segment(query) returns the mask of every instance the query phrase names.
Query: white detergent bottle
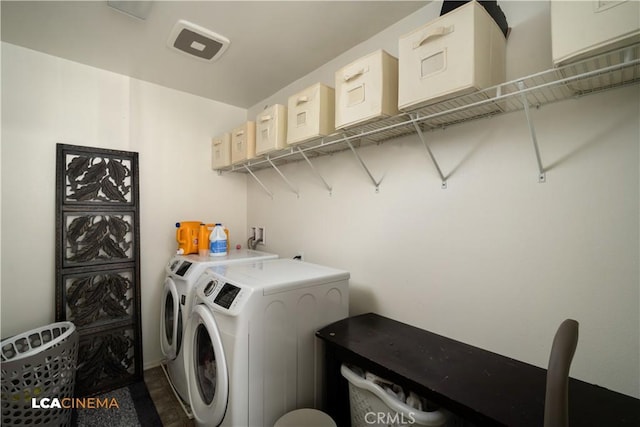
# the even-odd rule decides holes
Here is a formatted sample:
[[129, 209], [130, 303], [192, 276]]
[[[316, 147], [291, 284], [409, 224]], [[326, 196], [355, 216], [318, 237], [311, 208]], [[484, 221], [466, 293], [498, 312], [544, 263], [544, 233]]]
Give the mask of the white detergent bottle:
[[209, 237], [210, 245], [210, 256], [227, 256], [227, 238], [224, 229], [220, 223], [216, 223]]

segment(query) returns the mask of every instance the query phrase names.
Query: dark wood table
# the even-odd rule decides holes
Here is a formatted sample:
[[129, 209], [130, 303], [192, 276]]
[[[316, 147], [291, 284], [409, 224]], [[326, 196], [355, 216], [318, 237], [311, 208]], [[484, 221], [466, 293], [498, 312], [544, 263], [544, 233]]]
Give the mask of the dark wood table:
[[[339, 373], [341, 363], [354, 364], [419, 394], [479, 426], [543, 427], [546, 370], [535, 366], [432, 333], [373, 313], [343, 319], [320, 330], [315, 334], [325, 343], [326, 383], [325, 409], [341, 427], [350, 425], [347, 381]], [[611, 390], [571, 378], [569, 385], [570, 427], [588, 427], [640, 426], [640, 400]]]

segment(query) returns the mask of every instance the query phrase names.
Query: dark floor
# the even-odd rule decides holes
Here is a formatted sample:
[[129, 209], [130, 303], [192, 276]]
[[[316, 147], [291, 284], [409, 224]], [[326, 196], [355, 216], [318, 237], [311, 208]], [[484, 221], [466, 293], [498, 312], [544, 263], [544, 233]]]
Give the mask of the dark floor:
[[164, 427], [192, 427], [195, 425], [194, 421], [187, 416], [177, 399], [161, 367], [157, 367], [144, 371], [144, 379], [151, 397], [155, 405]]

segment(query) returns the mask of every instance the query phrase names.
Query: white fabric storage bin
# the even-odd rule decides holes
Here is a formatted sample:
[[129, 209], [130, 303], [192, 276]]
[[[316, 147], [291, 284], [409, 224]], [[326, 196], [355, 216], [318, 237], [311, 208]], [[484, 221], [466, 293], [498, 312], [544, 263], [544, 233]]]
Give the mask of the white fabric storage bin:
[[342, 68], [335, 73], [335, 126], [340, 129], [363, 123], [386, 116], [392, 116], [398, 113], [397, 105], [398, 87], [398, 60], [383, 50], [378, 50]]
[[579, 1], [565, 1], [551, 0], [551, 9], [552, 54], [554, 65], [561, 65], [573, 62], [611, 50], [635, 43], [640, 42], [640, 3], [636, 0], [610, 1], [599, 0]]
[[217, 169], [229, 166], [231, 165], [231, 133], [224, 133], [222, 136], [216, 137], [212, 139], [212, 169]]
[[242, 125], [233, 129], [231, 133], [231, 160], [233, 164], [248, 160], [254, 158], [256, 154], [255, 149], [256, 129], [255, 122], [249, 121]]
[[364, 378], [343, 364], [341, 368], [341, 374], [348, 382], [351, 419], [351, 427], [381, 426], [390, 427], [397, 427], [413, 425], [422, 426], [445, 427], [450, 416], [446, 410], [424, 411], [416, 409], [390, 395], [377, 384]]
[[506, 77], [506, 40], [500, 28], [486, 10], [477, 1], [472, 1], [430, 22], [399, 39], [399, 110], [410, 110], [448, 98], [461, 95], [488, 88], [504, 82]]
[[286, 147], [287, 114], [285, 105], [275, 104], [258, 114], [256, 118], [256, 147], [255, 151], [256, 155], [261, 155], [272, 151], [281, 149]]
[[317, 137], [325, 136], [335, 131], [335, 93], [334, 89], [321, 83], [317, 83], [310, 87], [303, 90], [288, 98], [287, 142], [290, 145], [304, 142]]

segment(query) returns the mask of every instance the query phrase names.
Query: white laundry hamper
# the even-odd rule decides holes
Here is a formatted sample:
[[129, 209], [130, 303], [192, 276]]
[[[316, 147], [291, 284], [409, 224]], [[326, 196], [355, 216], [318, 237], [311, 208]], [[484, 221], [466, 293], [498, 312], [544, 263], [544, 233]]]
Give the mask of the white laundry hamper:
[[73, 398], [78, 354], [79, 340], [75, 325], [71, 322], [57, 322], [16, 335], [1, 342], [1, 411], [1, 425], [14, 426], [18, 425], [65, 426], [70, 425], [72, 412], [71, 405], [67, 408], [50, 407], [53, 398], [61, 402], [66, 398]]
[[420, 411], [395, 398], [386, 392], [378, 385], [362, 377], [343, 364], [341, 368], [341, 374], [347, 379], [349, 386], [349, 395], [352, 427], [387, 426], [392, 427], [415, 426], [429, 426], [438, 427], [447, 425], [448, 414], [445, 410], [425, 411]]

